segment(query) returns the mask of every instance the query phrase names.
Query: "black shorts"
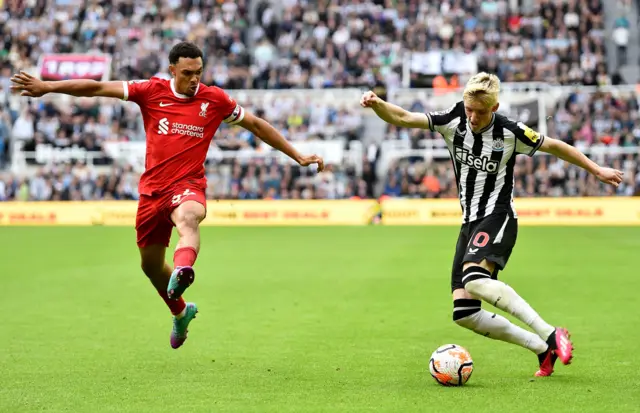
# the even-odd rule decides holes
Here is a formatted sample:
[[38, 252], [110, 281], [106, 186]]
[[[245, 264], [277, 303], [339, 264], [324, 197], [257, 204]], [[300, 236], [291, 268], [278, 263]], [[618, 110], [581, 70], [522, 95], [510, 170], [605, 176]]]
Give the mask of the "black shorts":
[[499, 271], [504, 269], [514, 246], [516, 242], [518, 226], [517, 221], [510, 212], [500, 212], [463, 225], [458, 238], [452, 270], [451, 287], [453, 291], [464, 287], [462, 282], [463, 272], [463, 264], [467, 262], [480, 263], [483, 259], [495, 263], [495, 271], [491, 278], [496, 279]]

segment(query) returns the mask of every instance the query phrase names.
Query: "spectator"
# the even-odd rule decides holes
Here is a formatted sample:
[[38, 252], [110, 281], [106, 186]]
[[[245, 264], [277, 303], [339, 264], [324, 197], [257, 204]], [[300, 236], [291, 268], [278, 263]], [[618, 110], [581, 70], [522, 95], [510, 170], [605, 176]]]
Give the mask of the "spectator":
[[629, 39], [629, 28], [630, 24], [627, 18], [623, 15], [616, 19], [614, 26], [613, 35], [613, 40], [617, 47], [617, 58], [618, 66], [624, 66], [627, 62], [627, 50]]
[[[256, 26], [249, 27], [249, 0], [90, 1], [77, 3], [36, 1], [10, 3], [0, 14], [0, 111], [0, 169], [17, 141], [28, 151], [61, 155], [75, 150], [81, 160], [91, 159], [101, 172], [89, 165], [71, 160], [62, 166], [48, 165], [31, 177], [11, 176], [1, 179], [0, 196], [5, 199], [137, 199], [138, 171], [106, 155], [110, 142], [143, 140], [144, 136], [137, 105], [110, 99], [19, 99], [8, 94], [11, 72], [33, 67], [43, 54], [79, 51], [112, 55], [111, 77], [116, 80], [166, 76], [167, 52], [177, 40], [188, 39], [203, 48], [205, 56], [203, 82], [231, 89], [267, 89], [364, 87], [374, 89], [383, 99], [401, 84], [404, 62], [419, 53], [444, 52], [444, 63], [436, 65], [440, 84], [462, 83], [467, 68], [497, 72], [503, 81], [541, 81], [561, 84], [612, 85], [606, 58], [602, 0], [533, 1], [531, 9], [504, 0], [396, 1], [386, 0], [334, 0], [327, 2], [292, 0], [256, 4]], [[378, 183], [376, 172], [380, 148], [373, 145], [372, 154], [362, 161], [362, 176], [355, 174], [353, 163], [328, 166], [326, 174], [313, 178], [306, 170], [269, 161], [270, 149], [248, 131], [222, 126], [211, 149], [217, 159], [207, 167], [211, 197], [257, 199], [376, 197], [381, 191], [390, 196], [423, 197], [456, 197], [455, 181], [448, 160], [410, 157], [392, 166]], [[549, 133], [585, 150], [596, 147], [637, 148], [640, 138], [637, 96], [575, 92], [560, 103], [548, 124]], [[331, 101], [308, 101], [304, 93], [296, 97], [265, 94], [241, 100], [246, 109], [266, 118], [289, 139], [300, 143], [329, 139], [345, 142], [361, 140], [367, 123], [358, 109]], [[515, 188], [525, 196], [603, 193], [594, 180], [560, 162], [547, 162], [544, 157], [519, 161]], [[405, 140], [408, 149], [421, 149], [424, 142], [439, 142], [433, 132], [389, 127], [385, 139]], [[628, 178], [618, 191], [619, 195], [637, 194], [640, 175], [633, 150], [620, 156]], [[612, 36], [622, 64], [625, 60], [630, 23], [623, 13]], [[410, 76], [411, 86], [432, 85], [433, 76], [414, 71]], [[432, 102], [416, 100], [411, 106], [414, 111], [430, 111]], [[31, 167], [45, 164], [30, 159]], [[629, 7], [629, 0], [621, 0], [623, 7]]]

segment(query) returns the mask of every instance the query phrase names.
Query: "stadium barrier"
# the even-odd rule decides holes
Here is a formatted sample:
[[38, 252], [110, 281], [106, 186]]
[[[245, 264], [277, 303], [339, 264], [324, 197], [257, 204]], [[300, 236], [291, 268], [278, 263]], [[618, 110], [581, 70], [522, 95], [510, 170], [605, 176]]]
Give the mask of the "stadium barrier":
[[[274, 225], [278, 226], [365, 225], [370, 223], [379, 213], [379, 203], [374, 200], [308, 200], [266, 201], [262, 200], [250, 201], [218, 201], [210, 200], [207, 204], [207, 216], [202, 224], [206, 226], [263, 226]], [[81, 201], [79, 202], [0, 202], [0, 225], [43, 225], [80, 226], [95, 225], [118, 226], [135, 226], [137, 201]]]
[[[575, 225], [591, 226], [608, 225], [617, 226], [640, 225], [640, 198], [630, 197], [591, 197], [587, 198], [519, 198], [514, 201], [516, 211], [518, 215], [519, 223], [523, 225], [554, 225], [558, 226]], [[458, 199], [431, 199], [427, 200], [387, 199], [381, 203], [383, 225], [460, 225], [462, 219], [461, 208]]]
[[[379, 203], [374, 200], [344, 200], [208, 201], [208, 211], [203, 226], [279, 226], [366, 225], [379, 223], [386, 225], [461, 225], [461, 211], [458, 199], [387, 199]], [[521, 225], [582, 225], [586, 226], [609, 225], [640, 225], [640, 198], [626, 197], [588, 198], [522, 198], [514, 201]], [[0, 202], [0, 226], [15, 225], [38, 225], [85, 226], [89, 225], [134, 226], [137, 203], [133, 201], [86, 201], [78, 202]]]

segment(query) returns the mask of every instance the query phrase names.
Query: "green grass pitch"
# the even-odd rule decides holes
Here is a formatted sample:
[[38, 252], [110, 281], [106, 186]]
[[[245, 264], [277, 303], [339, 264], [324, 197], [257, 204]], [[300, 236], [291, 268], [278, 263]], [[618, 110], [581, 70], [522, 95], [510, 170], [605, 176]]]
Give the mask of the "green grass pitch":
[[[572, 366], [558, 366], [554, 377], [533, 379], [537, 359], [532, 353], [514, 346], [480, 337], [451, 322], [450, 266], [458, 229], [451, 227], [259, 228], [203, 228], [196, 282], [185, 296], [199, 304], [200, 312], [182, 349], [169, 348], [170, 314], [140, 270], [133, 228], [0, 228], [2, 310], [0, 334], [0, 412], [340, 412], [363, 411], [414, 412], [464, 411], [475, 412], [573, 412], [640, 411], [640, 351], [639, 346], [640, 228], [539, 228], [522, 226], [518, 244], [501, 278], [514, 287], [548, 322], [569, 327], [577, 349]], [[428, 357], [437, 346], [453, 342], [470, 349], [476, 368], [467, 386], [460, 388], [439, 387], [428, 373]]]

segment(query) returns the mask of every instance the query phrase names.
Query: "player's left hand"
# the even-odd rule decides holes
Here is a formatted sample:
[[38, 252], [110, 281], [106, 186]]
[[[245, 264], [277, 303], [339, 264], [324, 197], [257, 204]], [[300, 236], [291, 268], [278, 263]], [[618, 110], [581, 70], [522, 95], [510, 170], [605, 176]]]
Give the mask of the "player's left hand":
[[624, 173], [621, 171], [612, 168], [600, 167], [595, 175], [601, 182], [612, 185], [617, 188], [622, 181]]
[[315, 155], [311, 155], [309, 156], [302, 156], [298, 162], [300, 166], [307, 166], [313, 164], [317, 164], [318, 166], [318, 172], [322, 172], [324, 169], [324, 162], [322, 158], [322, 157]]

